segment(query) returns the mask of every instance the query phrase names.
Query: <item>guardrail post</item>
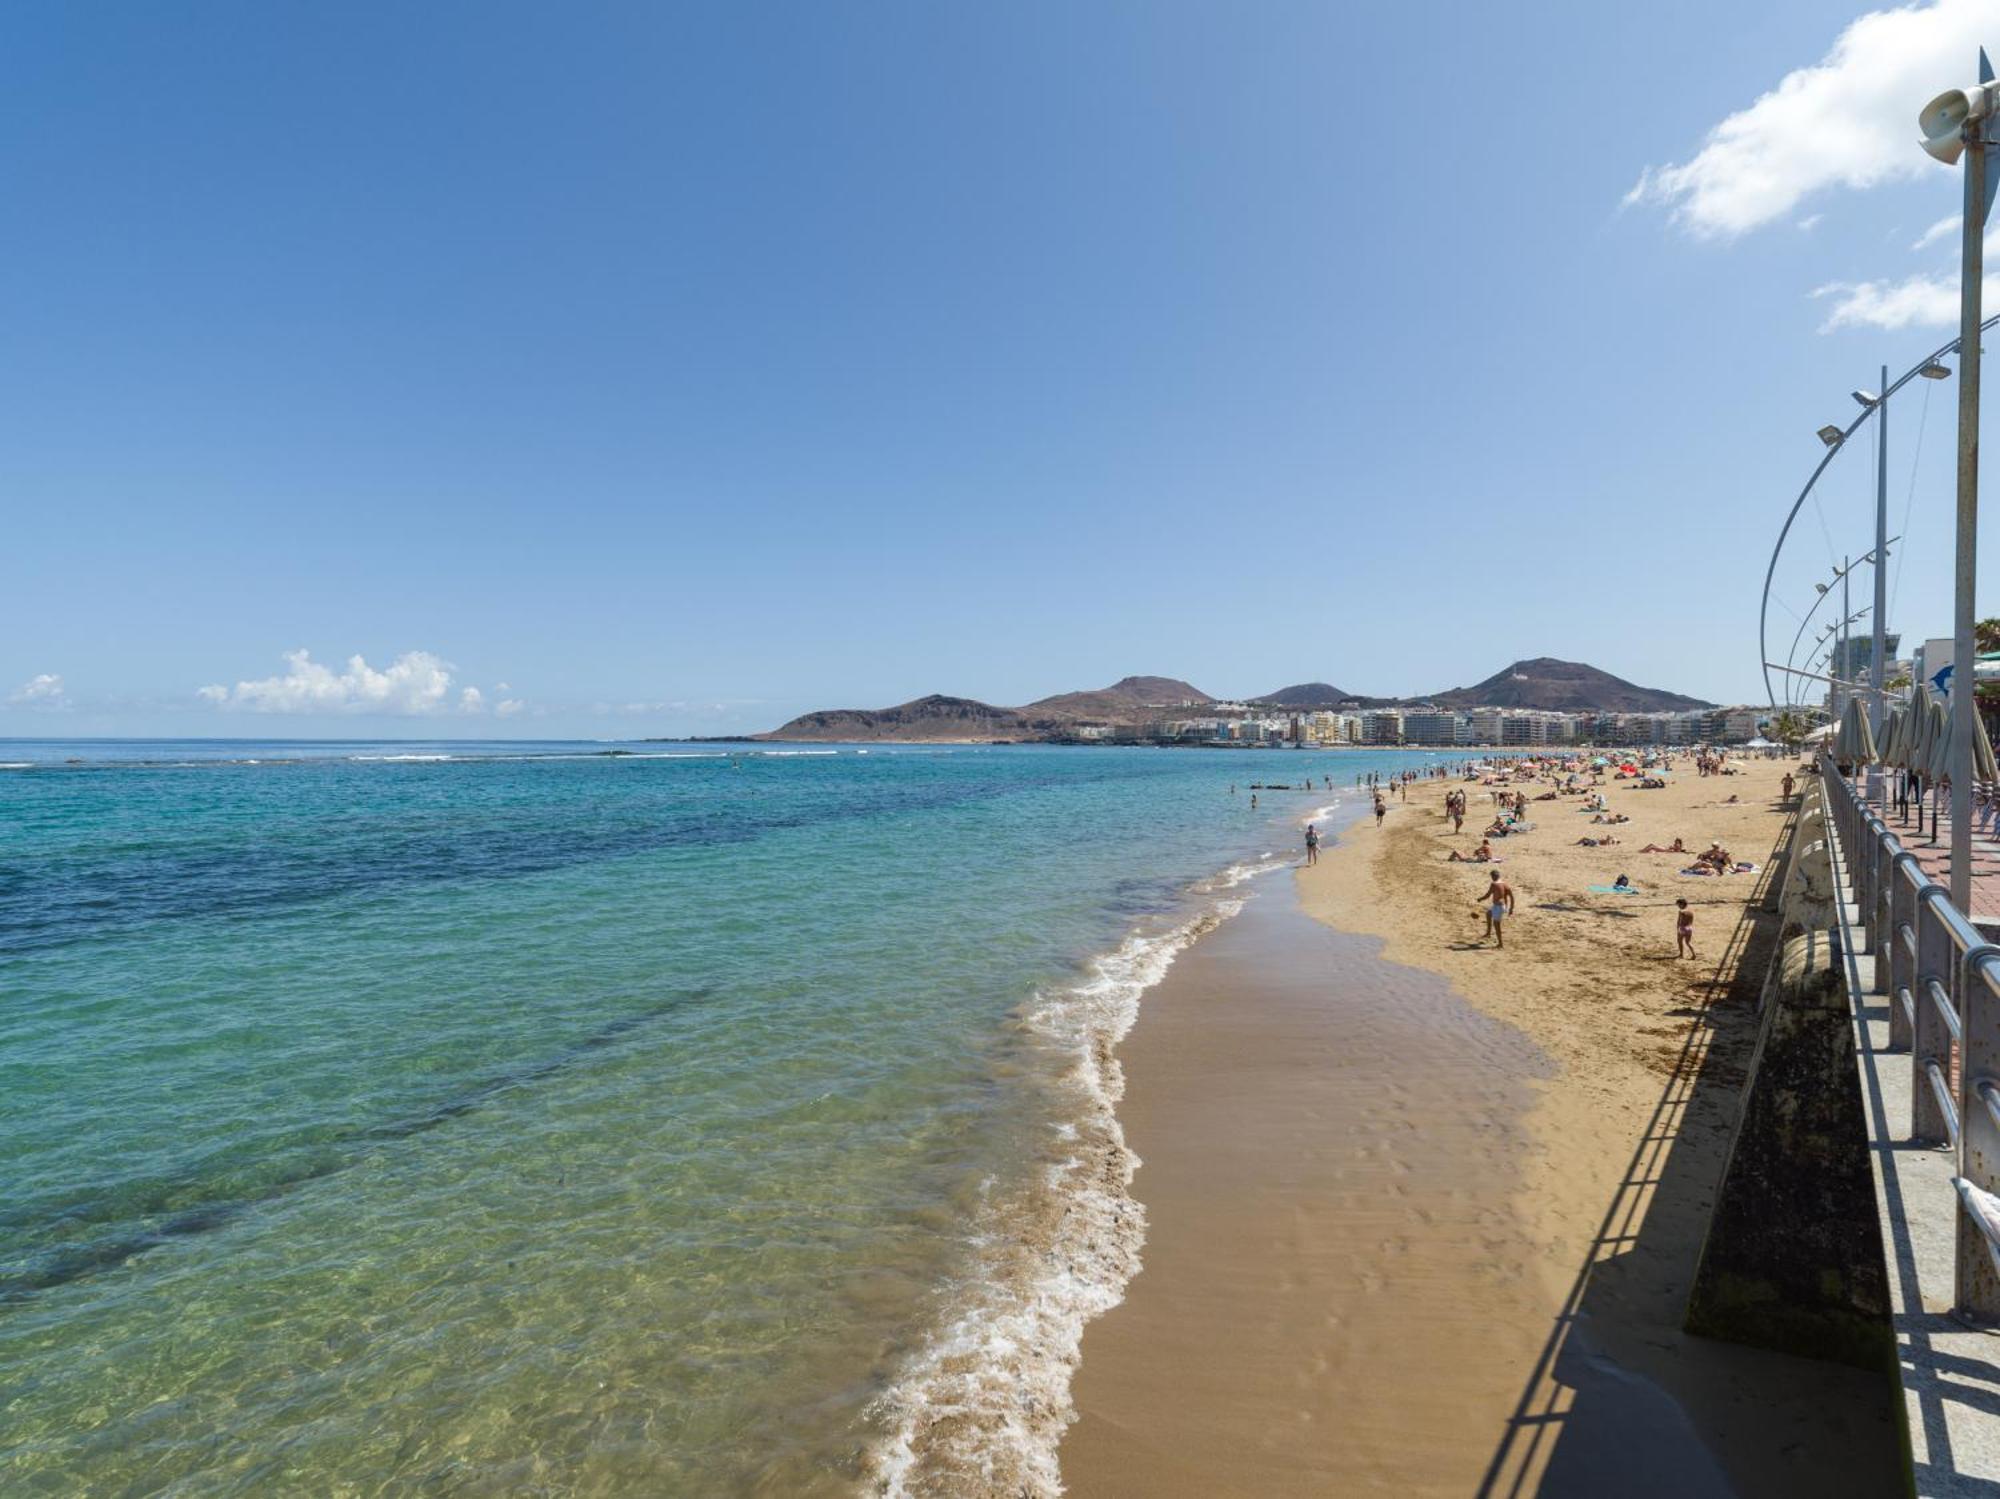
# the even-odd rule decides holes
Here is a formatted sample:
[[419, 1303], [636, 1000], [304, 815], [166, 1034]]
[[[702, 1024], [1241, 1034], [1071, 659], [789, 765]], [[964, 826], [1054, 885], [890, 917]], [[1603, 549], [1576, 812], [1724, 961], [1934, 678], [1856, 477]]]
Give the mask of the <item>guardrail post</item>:
[[1914, 854], [1901, 851], [1893, 861], [1890, 882], [1890, 975], [1888, 984], [1890, 1029], [1889, 1042], [1892, 1050], [1909, 1050], [1914, 1044], [1912, 1016], [1902, 997], [1908, 994], [1912, 1008], [1917, 987], [1915, 933], [1918, 914], [1917, 894], [1928, 883]]
[[1867, 915], [1871, 932], [1871, 947], [1873, 958], [1873, 991], [1890, 995], [1893, 1022], [1893, 966], [1896, 941], [1892, 899], [1898, 859], [1902, 853], [1900, 842], [1884, 828], [1873, 844], [1875, 855], [1870, 906]]
[[1947, 1023], [1938, 1013], [1928, 987], [1935, 980], [1950, 996], [1957, 956], [1948, 925], [1939, 908], [1949, 909], [1949, 893], [1932, 883], [1917, 891], [1917, 938], [1916, 971], [1911, 990], [1915, 1011], [1914, 1037], [1911, 1052], [1912, 1140], [1935, 1144], [1949, 1140], [1949, 1128], [1928, 1076], [1928, 1065], [1935, 1063], [1949, 1076], [1951, 1059], [1951, 1035]]
[[[1969, 949], [1960, 965], [1959, 1012], [1963, 1032], [1959, 1100], [1961, 1129], [1958, 1175], [1986, 1192], [2000, 1192], [2000, 1115], [1988, 1104], [1984, 1090], [2000, 1084], [2000, 947], [1984, 944]], [[2000, 1272], [1996, 1272], [1994, 1252], [1978, 1223], [1961, 1207], [1957, 1214], [1954, 1307], [1985, 1321], [2000, 1320]]]
[[1860, 840], [1854, 854], [1856, 870], [1856, 895], [1859, 920], [1864, 929], [1869, 954], [1879, 952], [1881, 944], [1881, 929], [1876, 917], [1876, 901], [1882, 842], [1885, 833], [1871, 812], [1863, 805], [1860, 814]]

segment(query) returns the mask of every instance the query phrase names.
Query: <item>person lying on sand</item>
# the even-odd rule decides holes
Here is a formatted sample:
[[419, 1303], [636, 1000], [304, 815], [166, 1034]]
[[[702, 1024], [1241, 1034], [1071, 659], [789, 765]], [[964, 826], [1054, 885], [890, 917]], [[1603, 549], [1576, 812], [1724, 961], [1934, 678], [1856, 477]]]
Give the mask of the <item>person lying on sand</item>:
[[1578, 846], [1595, 848], [1615, 845], [1620, 841], [1608, 834], [1598, 838], [1584, 837], [1577, 840]]
[[1455, 850], [1450, 853], [1447, 862], [1493, 862], [1493, 853], [1489, 841], [1483, 839], [1471, 854], [1462, 854]]
[[1630, 822], [1630, 817], [1622, 813], [1609, 815], [1600, 814], [1593, 816], [1591, 820], [1593, 824], [1603, 824], [1612, 825]]
[[1688, 852], [1681, 837], [1677, 836], [1670, 845], [1661, 845], [1649, 843], [1638, 850], [1643, 853], [1670, 853], [1683, 854]]

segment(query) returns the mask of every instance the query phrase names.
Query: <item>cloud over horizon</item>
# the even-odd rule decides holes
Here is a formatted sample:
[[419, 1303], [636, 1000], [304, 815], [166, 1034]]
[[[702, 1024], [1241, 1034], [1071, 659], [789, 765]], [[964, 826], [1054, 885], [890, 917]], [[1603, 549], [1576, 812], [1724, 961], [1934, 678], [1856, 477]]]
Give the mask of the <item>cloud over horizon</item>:
[[[237, 682], [233, 689], [218, 684], [201, 687], [196, 696], [215, 707], [272, 713], [329, 713], [370, 712], [378, 714], [420, 716], [446, 710], [452, 683], [452, 664], [422, 650], [401, 653], [384, 669], [371, 668], [360, 654], [352, 655], [341, 672], [311, 659], [308, 649], [298, 649], [282, 655], [289, 669], [281, 675]], [[482, 700], [477, 688], [468, 688], [461, 694], [460, 711], [476, 711]]]
[[1772, 90], [1711, 128], [1700, 150], [1686, 162], [1647, 167], [1623, 201], [1627, 206], [1653, 204], [1668, 208], [1672, 221], [1699, 239], [1731, 239], [1788, 216], [1805, 198], [1834, 186], [1861, 190], [1939, 170], [1918, 147], [1915, 120], [1920, 107], [1944, 88], [1972, 81], [1977, 50], [1995, 23], [1991, 4], [1973, 0], [1936, 0], [1863, 15], [1849, 24], [1820, 62], [1787, 73]]
[[59, 673], [41, 673], [31, 678], [7, 698], [7, 703], [48, 710], [67, 706], [67, 698], [63, 680]]

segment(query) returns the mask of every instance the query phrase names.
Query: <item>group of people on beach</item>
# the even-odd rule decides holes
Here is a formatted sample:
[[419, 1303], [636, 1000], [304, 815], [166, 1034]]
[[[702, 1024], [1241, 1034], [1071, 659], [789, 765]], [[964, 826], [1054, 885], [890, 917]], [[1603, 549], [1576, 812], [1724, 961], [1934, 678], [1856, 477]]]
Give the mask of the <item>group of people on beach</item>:
[[[1497, 863], [1493, 840], [1533, 829], [1528, 817], [1531, 803], [1557, 801], [1572, 794], [1583, 797], [1577, 810], [1589, 813], [1593, 829], [1576, 840], [1577, 847], [1611, 848], [1620, 842], [1609, 828], [1632, 820], [1625, 813], [1612, 811], [1603, 791], [1607, 761], [1584, 764], [1575, 759], [1528, 757], [1505, 764], [1469, 767], [1463, 779], [1485, 783], [1496, 808], [1496, 817], [1472, 851], [1450, 850], [1447, 862]], [[1498, 871], [1493, 871], [1478, 911], [1485, 923], [1482, 940], [1491, 939], [1496, 948], [1504, 947], [1504, 922], [1514, 907], [1513, 891]], [[1665, 785], [1672, 760], [1649, 757], [1618, 764], [1609, 778], [1648, 788]], [[1696, 856], [1681, 872], [1687, 875], [1714, 876], [1753, 870], [1755, 866], [1739, 863], [1718, 841]], [[1675, 901], [1676, 958], [1695, 958], [1694, 914], [1684, 897]], [[1694, 762], [1702, 776], [1738, 773], [1721, 750], [1697, 749]], [[1462, 785], [1446, 790], [1442, 809], [1455, 834], [1462, 831], [1467, 795]], [[1639, 852], [1689, 855], [1688, 845], [1678, 835], [1668, 843], [1647, 842]], [[1637, 894], [1639, 887], [1621, 872], [1606, 893]], [[1535, 791], [1538, 782], [1549, 789]]]
[[[1376, 824], [1381, 826], [1393, 797], [1406, 802], [1413, 781], [1447, 779], [1486, 785], [1496, 812], [1471, 852], [1453, 849], [1446, 855], [1448, 862], [1498, 863], [1493, 840], [1533, 831], [1531, 805], [1580, 795], [1578, 810], [1589, 813], [1592, 825], [1606, 828], [1631, 821], [1625, 813], [1612, 811], [1602, 791], [1607, 779], [1637, 784], [1642, 789], [1665, 786], [1672, 759], [1650, 756], [1615, 764], [1602, 758], [1588, 763], [1576, 757], [1529, 756], [1502, 764], [1472, 761], [1456, 767], [1435, 766], [1384, 776], [1374, 773], [1357, 774], [1356, 784], [1370, 789]], [[1477, 912], [1485, 922], [1482, 938], [1503, 949], [1505, 924], [1516, 908], [1516, 894], [1497, 868], [1491, 872]], [[1682, 870], [1682, 874], [1712, 876], [1748, 870], [1716, 841]], [[1695, 958], [1694, 914], [1684, 897], [1675, 901], [1676, 958]], [[1468, 805], [1467, 785], [1448, 786], [1441, 807], [1455, 834], [1462, 832]], [[1693, 761], [1701, 776], [1737, 773], [1722, 750], [1697, 749]], [[1304, 835], [1306, 865], [1318, 864], [1321, 839], [1316, 823], [1307, 822]], [[1641, 853], [1688, 855], [1689, 849], [1678, 835], [1666, 844], [1647, 842]], [[1620, 842], [1610, 831], [1588, 833], [1575, 841], [1582, 848], [1608, 848]], [[1639, 888], [1622, 872], [1607, 892], [1635, 895]]]

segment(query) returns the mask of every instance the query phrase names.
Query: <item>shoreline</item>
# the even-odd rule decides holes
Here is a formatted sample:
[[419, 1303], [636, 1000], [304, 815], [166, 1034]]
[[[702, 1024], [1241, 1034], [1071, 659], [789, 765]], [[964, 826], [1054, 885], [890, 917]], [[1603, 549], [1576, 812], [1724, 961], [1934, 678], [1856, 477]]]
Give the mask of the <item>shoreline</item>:
[[[1124, 1048], [1126, 1133], [1144, 1163], [1132, 1187], [1152, 1226], [1126, 1300], [1087, 1330], [1062, 1475], [1076, 1496], [1374, 1491], [1442, 1495], [1480, 1492], [1877, 1493], [1893, 1486], [1893, 1430], [1884, 1382], [1840, 1368], [1687, 1337], [1678, 1326], [1755, 1029], [1744, 982], [1761, 977], [1762, 942], [1751, 900], [1764, 877], [1678, 878], [1681, 859], [1636, 853], [1646, 841], [1720, 842], [1764, 863], [1785, 819], [1774, 798], [1783, 763], [1749, 762], [1736, 777], [1699, 778], [1684, 760], [1664, 792], [1606, 783], [1615, 829], [1578, 815], [1574, 799], [1532, 805], [1537, 831], [1499, 844], [1520, 904], [1504, 954], [1468, 941], [1485, 870], [1443, 861], [1476, 837], [1450, 838], [1437, 809], [1447, 786], [1466, 786], [1470, 833], [1491, 811], [1482, 786], [1420, 780], [1380, 830], [1357, 818], [1284, 895], [1332, 947], [1249, 912], [1190, 951], [1146, 1000]], [[1286, 1060], [1315, 1056], [1319, 1072], [1337, 1071], [1387, 1000], [1423, 1020], [1425, 1051], [1389, 1046], [1362, 1077], [1367, 1108]], [[1440, 996], [1456, 1010], [1491, 1085], [1516, 1088], [1510, 1112], [1488, 1091], [1439, 1089]], [[1695, 906], [1700, 964], [1671, 958], [1673, 899]], [[1402, 1136], [1374, 1155], [1341, 1151], [1381, 1117], [1385, 1103]], [[1428, 1147], [1441, 1138], [1484, 1162], [1471, 1184]], [[1325, 971], [1301, 986], [1281, 976], [1309, 950]], [[1589, 890], [1627, 871], [1644, 892], [1628, 899]], [[1264, 1392], [1239, 1399], [1213, 1386], [1217, 1369]], [[1176, 1122], [1210, 1116], [1224, 1099], [1204, 1141]], [[1609, 832], [1618, 846], [1582, 850], [1575, 839]], [[1420, 1412], [1442, 1417], [1437, 1431], [1412, 1428]], [[1228, 1070], [1189, 1063], [1232, 1056]]]

